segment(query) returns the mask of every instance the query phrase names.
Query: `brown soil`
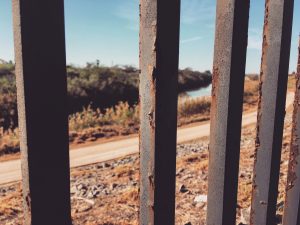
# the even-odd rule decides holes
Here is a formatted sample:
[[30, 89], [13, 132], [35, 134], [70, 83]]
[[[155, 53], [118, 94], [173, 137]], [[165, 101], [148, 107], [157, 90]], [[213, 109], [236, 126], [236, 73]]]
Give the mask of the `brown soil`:
[[[138, 224], [138, 193], [139, 171], [139, 163], [138, 156], [135, 155], [108, 162], [77, 168], [71, 170], [72, 216], [74, 225], [104, 225], [110, 224], [115, 225]], [[195, 197], [201, 195], [207, 195], [208, 157], [208, 138], [203, 138], [192, 143], [192, 144], [202, 147], [195, 151], [188, 145], [182, 145], [178, 146], [176, 195], [176, 224], [180, 225], [191, 224], [205, 224], [206, 202], [195, 202]], [[237, 220], [239, 223], [241, 216], [241, 211], [246, 209], [250, 206], [250, 202], [252, 185], [252, 176], [255, 130], [255, 124], [242, 129], [241, 153], [238, 194]], [[22, 218], [21, 195], [21, 188], [20, 183], [16, 183], [4, 187], [0, 187], [0, 224], [8, 224], [21, 225]], [[277, 215], [280, 221], [282, 213], [282, 207], [284, 199], [289, 150], [289, 146], [291, 125], [291, 109], [289, 109], [287, 114], [285, 126], [281, 165], [279, 193], [278, 200]], [[91, 196], [86, 193], [96, 185], [101, 186], [100, 193]], [[189, 150], [185, 151], [181, 150], [182, 146], [187, 146]], [[77, 188], [80, 185], [86, 188]], [[183, 186], [186, 191], [181, 191]]]

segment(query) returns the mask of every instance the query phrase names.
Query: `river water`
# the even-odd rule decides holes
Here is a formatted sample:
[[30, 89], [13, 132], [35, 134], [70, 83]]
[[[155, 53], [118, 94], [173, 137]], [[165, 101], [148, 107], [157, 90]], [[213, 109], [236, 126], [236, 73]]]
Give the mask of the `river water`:
[[189, 97], [194, 98], [206, 96], [211, 96], [211, 91], [212, 87], [211, 83], [209, 86], [205, 87], [195, 90], [186, 92], [186, 93]]

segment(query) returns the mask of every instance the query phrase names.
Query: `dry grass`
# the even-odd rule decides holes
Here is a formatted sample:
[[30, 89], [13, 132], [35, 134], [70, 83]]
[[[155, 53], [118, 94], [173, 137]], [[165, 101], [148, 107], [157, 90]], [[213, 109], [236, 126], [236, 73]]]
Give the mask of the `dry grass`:
[[296, 83], [295, 74], [291, 75], [288, 77], [288, 86], [287, 87], [289, 91], [294, 91], [296, 87]]
[[[71, 144], [78, 144], [95, 141], [101, 138], [109, 138], [119, 136], [124, 136], [137, 133], [139, 129], [139, 105], [130, 106], [127, 102], [119, 102], [116, 106], [108, 108], [102, 111], [99, 109], [93, 109], [90, 105], [82, 111], [69, 116], [69, 129], [70, 131], [69, 140]], [[187, 124], [209, 120], [211, 103], [210, 97], [201, 97], [199, 98], [180, 98], [178, 106], [178, 126], [188, 125]], [[0, 156], [12, 153], [19, 152], [18, 129], [5, 131], [1, 128], [0, 133]], [[244, 109], [245, 111], [253, 109], [257, 102], [259, 81], [255, 79], [246, 79], [244, 97]], [[292, 86], [293, 81], [291, 78], [288, 85]]]
[[2, 156], [8, 154], [15, 153], [19, 151], [19, 132], [17, 128], [15, 129], [9, 129], [5, 131], [3, 128], [0, 128], [0, 156]]
[[249, 80], [245, 82], [244, 89], [244, 103], [247, 104], [253, 104], [257, 102], [257, 100], [259, 92], [259, 80]]
[[186, 117], [197, 114], [202, 114], [208, 112], [210, 108], [211, 104], [211, 102], [210, 97], [200, 97], [198, 98], [194, 98], [182, 99], [179, 101], [178, 108], [178, 114], [179, 118]]
[[[176, 180], [176, 224], [185, 224], [189, 222], [193, 224], [205, 224], [206, 208], [206, 203], [202, 204], [193, 202], [196, 195], [207, 195], [208, 187], [207, 179], [208, 177], [208, 151], [207, 149], [202, 152], [188, 154], [177, 158], [177, 171]], [[84, 224], [87, 225], [120, 225], [127, 224], [138, 225], [138, 206], [139, 202], [138, 191], [138, 186], [133, 187], [128, 184], [128, 188], [105, 195], [101, 196], [95, 200], [95, 205], [82, 211], [77, 209], [84, 207], [85, 202], [72, 200], [72, 216], [74, 225]], [[243, 142], [241, 152], [239, 181], [237, 214], [239, 219], [241, 210], [249, 207], [251, 202], [252, 176], [255, 133], [255, 125], [251, 125], [243, 129], [242, 135], [247, 142]], [[89, 179], [96, 179], [99, 184], [108, 185], [115, 183], [121, 185], [126, 185], [132, 180], [139, 182], [139, 160], [114, 167], [99, 170], [97, 167], [72, 169], [71, 176], [75, 179], [81, 177], [85, 177]], [[17, 218], [20, 222], [22, 217], [21, 198], [21, 187], [17, 184], [17, 192], [1, 199], [1, 203], [0, 212], [2, 212], [2, 218]], [[278, 201], [282, 203], [285, 193], [284, 187], [286, 183], [287, 163], [289, 150], [288, 145], [290, 137], [290, 123], [286, 125], [283, 147]], [[184, 194], [179, 191], [183, 184], [188, 191]], [[201, 142], [208, 143], [207, 138]]]
[[99, 109], [93, 110], [90, 105], [81, 112], [76, 113], [69, 116], [69, 127], [70, 131], [81, 131], [85, 129], [97, 127], [107, 125], [114, 125], [127, 126], [134, 123], [134, 124], [138, 123], [139, 119], [139, 107], [135, 105], [131, 107], [127, 102], [120, 102], [114, 107], [108, 108], [103, 112]]

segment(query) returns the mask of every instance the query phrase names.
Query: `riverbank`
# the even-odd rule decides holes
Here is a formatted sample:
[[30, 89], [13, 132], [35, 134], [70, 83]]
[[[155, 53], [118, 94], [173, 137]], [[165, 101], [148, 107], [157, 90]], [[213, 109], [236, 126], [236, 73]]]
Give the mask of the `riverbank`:
[[[121, 225], [138, 224], [138, 209], [139, 200], [138, 196], [139, 176], [139, 160], [138, 155], [132, 155], [123, 158], [102, 163], [71, 169], [71, 184], [72, 216], [74, 225], [79, 225], [83, 224], [88, 225]], [[208, 154], [208, 138], [202, 138], [187, 144], [181, 144], [177, 146], [176, 194], [176, 224], [193, 225], [202, 224], [206, 223], [205, 218], [207, 203]], [[252, 187], [255, 140], [255, 124], [242, 128], [240, 167], [238, 193], [237, 218], [237, 224], [249, 224], [249, 208], [251, 200], [251, 193]], [[0, 186], [0, 200], [2, 204], [0, 206], [0, 223], [7, 225], [20, 225], [23, 217], [22, 204], [22, 191], [21, 184], [19, 182]], [[277, 220], [277, 224], [281, 224], [284, 202], [289, 153], [289, 146], [291, 130], [292, 116], [292, 107], [289, 107], [286, 112], [280, 169], [279, 190], [276, 210]], [[250, 103], [253, 96], [257, 96], [254, 91], [253, 94], [247, 94], [243, 101]], [[289, 90], [293, 91], [295, 86], [294, 79], [289, 77]], [[257, 107], [256, 103], [248, 110], [252, 110]], [[250, 87], [254, 86], [248, 83]]]
[[[69, 142], [72, 147], [77, 147], [98, 141], [116, 138], [125, 137], [133, 134], [137, 134], [139, 130], [139, 108], [137, 105], [131, 106], [127, 103], [122, 102], [117, 105], [106, 110], [104, 113], [99, 109], [94, 110], [92, 107], [88, 107], [81, 112], [70, 115], [69, 120]], [[209, 120], [210, 116], [210, 97], [206, 96], [207, 97], [191, 98], [184, 97], [179, 99], [178, 110], [178, 125], [179, 127], [194, 123], [197, 123]], [[19, 157], [19, 150], [18, 129], [11, 129], [6, 131], [2, 129], [0, 132], [0, 160], [5, 160], [14, 159]], [[258, 96], [258, 80], [250, 80], [245, 82], [244, 112], [247, 112], [256, 109], [256, 105]]]
[[[79, 112], [88, 107], [92, 108], [93, 110], [100, 109], [103, 114], [107, 108], [113, 107], [119, 104], [119, 102], [126, 102], [132, 107], [138, 103], [139, 93], [138, 89], [139, 85], [139, 71], [137, 68], [129, 66], [118, 66], [108, 67], [89, 63], [86, 67], [67, 66], [68, 102], [67, 109], [70, 115]], [[15, 128], [18, 126], [17, 119], [16, 86], [15, 82], [14, 65], [12, 64], [0, 65], [0, 125], [5, 131], [9, 128]], [[211, 83], [211, 75], [209, 71], [204, 72], [194, 71], [190, 69], [185, 69], [183, 70], [179, 70], [178, 77], [179, 82], [178, 87], [179, 93], [181, 93], [189, 90], [206, 86]]]

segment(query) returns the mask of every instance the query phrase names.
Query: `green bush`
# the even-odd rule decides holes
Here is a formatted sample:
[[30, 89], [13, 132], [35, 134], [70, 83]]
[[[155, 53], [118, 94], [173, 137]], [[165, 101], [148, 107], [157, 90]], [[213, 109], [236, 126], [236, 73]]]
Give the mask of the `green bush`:
[[206, 71], [203, 73], [202, 73], [198, 71], [193, 71], [192, 69], [188, 68], [187, 68], [183, 70], [179, 70], [178, 85], [179, 83], [178, 89], [179, 87], [179, 92], [184, 92], [189, 90], [198, 89], [201, 87], [205, 87], [211, 84], [212, 78], [212, 73], [211, 75], [210, 71]]
[[5, 62], [2, 60], [0, 60], [0, 77], [4, 75], [11, 74], [12, 74], [15, 68], [14, 64], [11, 62]]
[[[68, 93], [68, 108], [69, 114], [80, 112], [84, 108], [90, 107], [92, 109], [100, 108], [101, 110], [115, 106], [120, 102], [127, 102], [131, 106], [137, 104], [139, 96], [138, 85], [139, 87], [139, 70], [131, 66], [118, 66], [110, 67], [100, 66], [97, 64], [88, 63], [87, 66], [82, 68], [73, 66], [68, 66], [67, 69]], [[17, 127], [17, 114], [16, 93], [14, 69], [14, 65], [10, 63], [0, 64], [0, 127], [7, 129], [11, 127]], [[182, 92], [206, 86], [211, 83], [211, 75], [209, 71], [202, 73], [187, 68], [179, 71], [179, 82], [178, 86], [179, 92]]]
[[8, 129], [10, 127], [16, 127], [17, 125], [17, 113], [16, 92], [16, 87], [15, 82], [14, 75], [10, 74], [8, 75], [0, 75], [0, 127], [4, 127], [4, 129]]
[[68, 91], [69, 109], [70, 113], [76, 112], [89, 105], [93, 108], [106, 108], [115, 105], [121, 101], [126, 101], [131, 105], [136, 103], [138, 99], [138, 71], [136, 70], [129, 72], [122, 68], [116, 67], [87, 67], [83, 68], [69, 68], [67, 77], [68, 81]]

